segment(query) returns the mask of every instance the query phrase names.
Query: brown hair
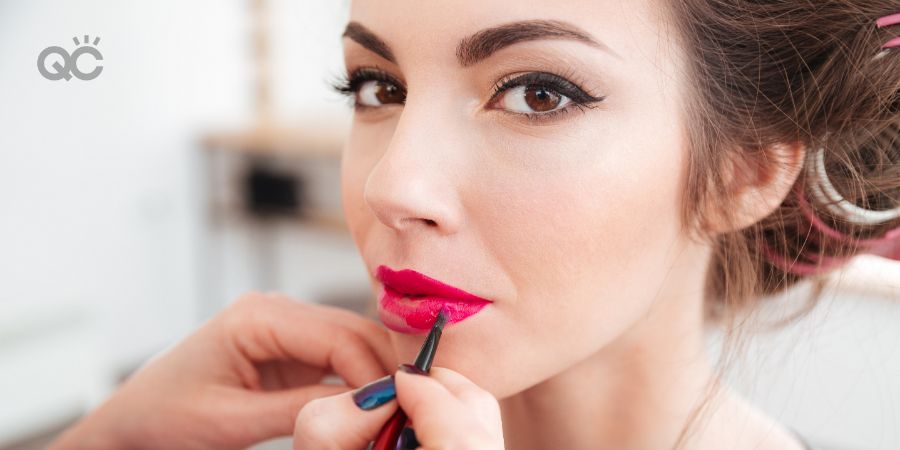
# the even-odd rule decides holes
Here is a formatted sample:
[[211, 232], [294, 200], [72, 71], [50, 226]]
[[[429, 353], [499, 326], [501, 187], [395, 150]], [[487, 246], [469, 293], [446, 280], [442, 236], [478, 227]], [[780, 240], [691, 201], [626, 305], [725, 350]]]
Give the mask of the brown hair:
[[[729, 204], [722, 169], [728, 160], [765, 158], [764, 148], [777, 143], [803, 143], [809, 151], [824, 145], [830, 178], [846, 199], [872, 209], [884, 209], [900, 205], [900, 156], [896, 145], [873, 137], [894, 131], [900, 110], [900, 57], [894, 54], [873, 58], [892, 33], [875, 28], [875, 18], [899, 11], [895, 0], [793, 2], [780, 0], [763, 1], [719, 0], [675, 0], [676, 22], [683, 36], [695, 89], [688, 106], [691, 146], [688, 194], [683, 213], [689, 218], [703, 218], [706, 213], [698, 205]], [[783, 251], [799, 251], [803, 240], [799, 233], [809, 229], [798, 210], [796, 200], [789, 197], [772, 215], [751, 227], [717, 236], [717, 251], [710, 273], [710, 297], [733, 309], [741, 309], [758, 296], [776, 293], [801, 279], [774, 267], [760, 250], [759, 242], [766, 242]], [[844, 231], [861, 238], [876, 235], [900, 224], [894, 221], [871, 227], [841, 222], [837, 217], [827, 217]], [[822, 250], [835, 254], [856, 250], [825, 244]], [[816, 211], [826, 215], [820, 204]]]
[[[899, 34], [900, 26], [879, 29], [874, 25], [877, 18], [900, 11], [897, 0], [818, 0], [814, 2], [775, 0], [673, 0], [670, 5], [676, 33], [687, 59], [687, 79], [692, 80], [686, 103], [690, 144], [687, 193], [683, 211], [685, 223], [705, 224], [711, 212], [702, 205], [728, 205], [731, 194], [725, 186], [725, 166], [736, 161], [754, 166], [776, 163], [765, 150], [774, 144], [803, 144], [809, 154], [823, 147], [828, 175], [837, 190], [848, 200], [867, 209], [890, 209], [900, 204], [900, 47], [879, 58], [873, 58], [888, 39]], [[816, 215], [833, 227], [855, 238], [871, 238], [900, 225], [900, 219], [877, 225], [854, 224], [828, 214], [826, 207], [807, 195], [807, 175], [801, 174], [794, 189], [772, 214], [750, 227], [705, 238], [714, 240], [714, 254], [708, 274], [707, 304], [711, 316], [726, 323], [726, 338], [735, 338], [736, 318], [766, 296], [782, 291], [805, 277], [773, 264], [762, 249], [768, 248], [793, 261], [803, 252], [848, 258], [861, 250], [857, 246], [819, 236], [811, 240], [814, 229], [798, 208], [798, 195], [808, 199]], [[811, 277], [815, 288], [808, 304], [811, 309], [823, 284], [821, 277]]]

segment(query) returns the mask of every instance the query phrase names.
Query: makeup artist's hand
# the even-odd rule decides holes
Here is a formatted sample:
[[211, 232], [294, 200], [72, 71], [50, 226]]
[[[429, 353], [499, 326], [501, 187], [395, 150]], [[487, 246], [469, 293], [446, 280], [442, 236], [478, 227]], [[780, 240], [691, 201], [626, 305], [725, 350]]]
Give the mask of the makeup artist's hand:
[[397, 371], [393, 378], [397, 398], [365, 411], [356, 405], [364, 404], [368, 407], [380, 403], [378, 392], [390, 391], [391, 378], [376, 381], [364, 391], [356, 394], [349, 392], [311, 401], [303, 407], [297, 417], [294, 434], [294, 450], [338, 449], [347, 450], [359, 450], [375, 439], [381, 427], [396, 410], [398, 402], [410, 419], [421, 448], [430, 450], [455, 449], [503, 450], [504, 444], [499, 404], [493, 396], [459, 373], [446, 368], [433, 367], [428, 376], [413, 373], [407, 369]]
[[[298, 410], [312, 399], [342, 393], [388, 373], [396, 364], [386, 331], [375, 323], [348, 311], [298, 302], [273, 294], [249, 294], [238, 300], [175, 347], [150, 362], [125, 383], [106, 403], [62, 435], [50, 448], [57, 449], [84, 448], [96, 449], [113, 448], [219, 449], [242, 448], [273, 437], [291, 435]], [[334, 372], [351, 385], [322, 384], [323, 376]]]

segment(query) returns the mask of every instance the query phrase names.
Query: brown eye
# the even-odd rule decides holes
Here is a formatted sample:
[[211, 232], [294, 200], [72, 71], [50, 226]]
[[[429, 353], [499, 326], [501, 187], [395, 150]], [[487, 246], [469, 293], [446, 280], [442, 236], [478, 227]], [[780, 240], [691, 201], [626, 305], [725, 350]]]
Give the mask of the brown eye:
[[552, 111], [557, 110], [571, 102], [570, 98], [555, 91], [555, 90], [539, 85], [522, 85], [505, 90], [502, 94], [502, 97], [497, 104], [500, 108], [508, 110], [515, 113], [523, 114], [546, 113]]
[[537, 112], [543, 112], [552, 110], [561, 103], [562, 97], [554, 92], [543, 87], [535, 86], [527, 86], [525, 92], [524, 101], [531, 109]]
[[378, 80], [370, 80], [360, 84], [357, 96], [359, 105], [378, 107], [385, 104], [398, 103], [402, 104], [405, 100], [405, 93], [398, 87], [391, 83]]
[[380, 88], [376, 94], [376, 98], [384, 104], [387, 103], [392, 103], [396, 102], [398, 103], [403, 102], [405, 97], [399, 88], [393, 85], [379, 82], [379, 86]]

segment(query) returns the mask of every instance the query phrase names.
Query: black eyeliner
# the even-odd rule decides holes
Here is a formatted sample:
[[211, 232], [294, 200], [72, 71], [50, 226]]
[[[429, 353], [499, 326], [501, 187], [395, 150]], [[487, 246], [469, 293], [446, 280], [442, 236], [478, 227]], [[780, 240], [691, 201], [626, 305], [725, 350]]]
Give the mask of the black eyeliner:
[[[570, 99], [571, 105], [560, 109], [547, 112], [527, 113], [507, 113], [517, 116], [523, 116], [531, 123], [549, 122], [562, 115], [571, 113], [576, 108], [582, 112], [586, 109], [594, 109], [594, 103], [605, 101], [605, 96], [593, 96], [580, 87], [577, 82], [569, 81], [567, 77], [544, 71], [533, 71], [496, 83], [493, 88], [491, 96], [486, 104], [490, 105], [504, 92], [510, 89], [522, 86], [529, 88], [538, 87], [551, 90]], [[377, 81], [394, 85], [403, 92], [405, 98], [406, 92], [402, 82], [378, 67], [364, 66], [354, 70], [348, 75], [340, 75], [338, 80], [331, 83], [331, 87], [338, 93], [348, 97], [351, 101], [350, 106], [357, 109], [367, 109], [370, 105], [362, 105], [357, 102], [356, 95], [363, 84], [369, 81]]]
[[379, 81], [392, 84], [400, 88], [405, 92], [400, 81], [380, 69], [373, 67], [361, 67], [356, 69], [347, 75], [340, 75], [337, 81], [330, 83], [332, 88], [337, 92], [348, 96], [355, 94], [363, 83], [370, 81]]
[[590, 95], [574, 83], [560, 76], [547, 72], [530, 72], [502, 82], [494, 87], [494, 93], [491, 100], [493, 100], [496, 96], [509, 89], [521, 86], [532, 87], [536, 86], [550, 89], [569, 98], [574, 102], [584, 104], [601, 101], [605, 98], [603, 96], [597, 97]]

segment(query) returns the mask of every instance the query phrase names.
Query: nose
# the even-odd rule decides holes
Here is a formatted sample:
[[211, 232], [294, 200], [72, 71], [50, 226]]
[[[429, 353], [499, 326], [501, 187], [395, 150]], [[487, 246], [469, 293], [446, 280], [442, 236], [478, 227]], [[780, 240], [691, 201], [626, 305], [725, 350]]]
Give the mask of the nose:
[[364, 190], [364, 199], [379, 221], [391, 228], [400, 231], [432, 230], [444, 235], [455, 233], [459, 229], [461, 210], [458, 197], [462, 171], [455, 169], [459, 164], [457, 155], [462, 152], [454, 152], [454, 146], [460, 145], [458, 139], [451, 138], [454, 134], [450, 121], [434, 109], [434, 104], [417, 106], [407, 101], [403, 108], [387, 148], [368, 176]]

